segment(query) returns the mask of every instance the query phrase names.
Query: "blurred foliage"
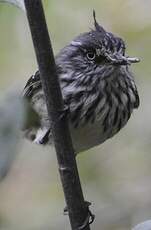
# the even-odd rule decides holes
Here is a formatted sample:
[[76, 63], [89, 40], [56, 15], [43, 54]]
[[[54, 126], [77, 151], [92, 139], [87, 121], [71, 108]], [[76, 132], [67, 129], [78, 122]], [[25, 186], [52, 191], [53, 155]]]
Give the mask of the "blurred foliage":
[[151, 228], [151, 220], [148, 220], [144, 222], [139, 224], [132, 229], [133, 230], [150, 230]]
[[13, 161], [17, 151], [17, 146], [20, 140], [20, 130], [23, 124], [25, 111], [23, 105], [23, 104], [20, 99], [20, 94], [15, 92], [16, 93], [9, 92], [7, 96], [1, 100], [0, 107], [0, 181], [5, 176], [6, 176]]
[[[151, 54], [150, 49], [151, 27], [151, 13], [150, 15], [151, 4], [151, 0], [129, 0], [125, 1], [119, 0], [92, 0], [74, 1], [68, 0], [56, 1], [43, 0], [46, 14], [47, 21], [54, 49], [56, 53], [71, 40], [75, 36], [82, 32], [87, 31], [93, 27], [92, 9], [95, 9], [98, 22], [108, 30], [117, 34], [123, 38], [126, 42], [128, 55], [138, 56], [142, 61], [138, 64], [132, 67], [139, 91], [141, 102], [140, 108], [134, 113], [127, 126], [116, 136], [102, 145], [82, 154], [77, 157], [85, 198], [92, 202], [92, 211], [96, 214], [96, 219], [92, 226], [92, 229], [99, 230], [129, 230], [138, 223], [142, 222], [150, 218], [151, 208], [151, 184], [150, 180], [151, 170], [151, 156], [150, 152], [151, 146], [151, 108], [150, 104], [151, 92], [150, 81], [151, 70], [150, 66]], [[66, 230], [70, 229], [68, 218], [63, 216], [64, 199], [58, 174], [56, 159], [54, 151], [48, 147], [40, 147], [25, 140], [16, 160], [13, 165], [10, 172], [0, 185], [0, 218], [2, 221], [0, 228], [7, 230], [11, 229], [34, 230], [41, 229]], [[0, 86], [1, 92], [9, 88], [17, 87], [22, 89], [30, 75], [37, 70], [37, 66], [34, 53], [26, 17], [22, 11], [14, 7], [7, 4], [0, 4], [0, 26], [1, 30], [0, 43]]]

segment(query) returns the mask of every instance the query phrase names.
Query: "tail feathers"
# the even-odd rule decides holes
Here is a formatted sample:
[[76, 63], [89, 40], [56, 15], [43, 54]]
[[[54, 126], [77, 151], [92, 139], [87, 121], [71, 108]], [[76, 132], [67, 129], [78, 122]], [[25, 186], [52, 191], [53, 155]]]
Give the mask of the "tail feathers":
[[38, 129], [37, 132], [35, 139], [34, 138], [34, 143], [41, 144], [46, 144], [49, 140], [50, 129], [49, 129], [45, 127], [43, 129], [41, 128]]
[[33, 142], [37, 144], [46, 144], [50, 141], [49, 140], [50, 129], [49, 129], [45, 127], [43, 128], [32, 128], [25, 130], [24, 134], [26, 138]]

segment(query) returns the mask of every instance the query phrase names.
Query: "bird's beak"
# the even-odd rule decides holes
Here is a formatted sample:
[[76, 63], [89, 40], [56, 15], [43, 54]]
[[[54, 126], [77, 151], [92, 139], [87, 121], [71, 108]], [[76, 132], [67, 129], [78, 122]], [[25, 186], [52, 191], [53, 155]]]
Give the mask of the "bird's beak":
[[130, 64], [140, 62], [140, 59], [135, 57], [126, 57], [122, 55], [116, 54], [112, 54], [114, 55], [107, 54], [106, 57], [109, 62], [114, 65], [132, 65]]
[[132, 63], [136, 63], [140, 62], [140, 59], [136, 57], [128, 57], [126, 58], [128, 62]]

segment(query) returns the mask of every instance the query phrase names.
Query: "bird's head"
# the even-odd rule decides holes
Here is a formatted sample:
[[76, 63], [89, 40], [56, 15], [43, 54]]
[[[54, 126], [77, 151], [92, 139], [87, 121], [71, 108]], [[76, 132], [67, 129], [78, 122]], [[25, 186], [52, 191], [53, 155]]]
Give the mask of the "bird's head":
[[91, 75], [98, 74], [102, 77], [109, 76], [114, 69], [121, 66], [125, 65], [126, 66], [132, 63], [140, 62], [138, 58], [131, 58], [125, 55], [125, 45], [124, 41], [120, 38], [111, 33], [106, 31], [102, 26], [100, 26], [96, 20], [95, 11], [93, 11], [94, 25], [94, 29], [88, 32], [81, 34], [77, 37], [67, 46], [63, 49], [61, 51], [56, 59], [57, 63], [63, 68], [65, 72], [68, 70], [71, 72], [79, 74], [79, 73], [83, 73], [86, 77], [86, 75]]

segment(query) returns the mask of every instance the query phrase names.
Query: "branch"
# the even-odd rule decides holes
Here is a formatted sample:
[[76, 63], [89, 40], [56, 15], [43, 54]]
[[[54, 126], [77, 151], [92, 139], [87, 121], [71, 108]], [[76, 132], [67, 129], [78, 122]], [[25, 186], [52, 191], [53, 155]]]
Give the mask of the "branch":
[[57, 156], [59, 168], [60, 175], [64, 192], [65, 198], [67, 205], [72, 230], [90, 230], [89, 224], [90, 212], [88, 206], [84, 200], [79, 177], [75, 156], [69, 131], [67, 117], [66, 109], [63, 104], [63, 101], [58, 79], [54, 57], [52, 48], [48, 32], [41, 0], [25, 0], [25, 6], [32, 37], [36, 55], [39, 68], [41, 76], [42, 85], [45, 95], [49, 118], [52, 123], [52, 130]]

